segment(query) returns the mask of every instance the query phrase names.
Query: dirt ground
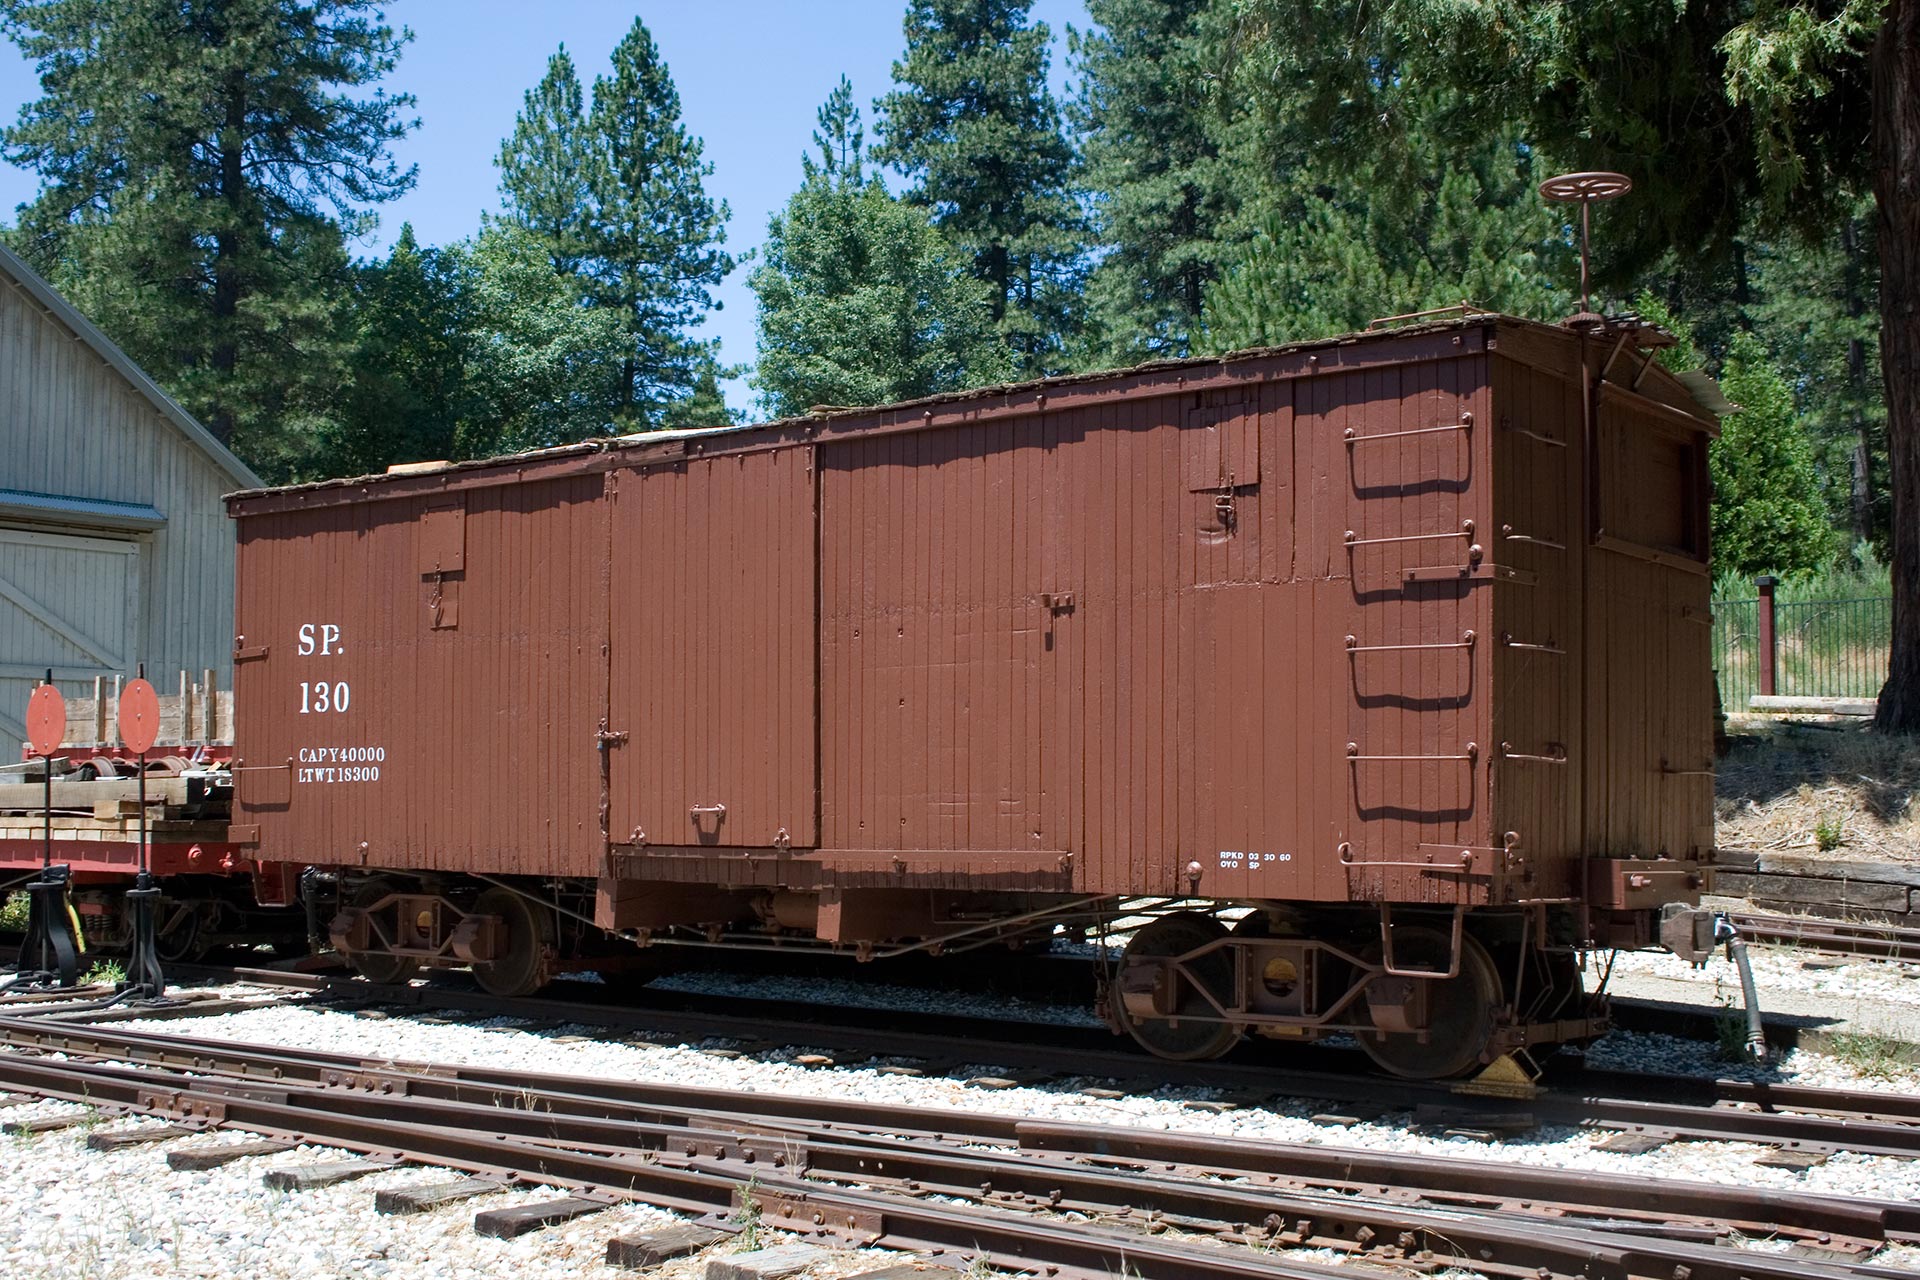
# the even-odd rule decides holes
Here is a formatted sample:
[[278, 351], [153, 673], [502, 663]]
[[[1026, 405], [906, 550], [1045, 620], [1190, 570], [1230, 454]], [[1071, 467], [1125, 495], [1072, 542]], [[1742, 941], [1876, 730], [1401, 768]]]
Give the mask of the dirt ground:
[[1724, 848], [1783, 851], [1850, 859], [1920, 862], [1920, 738], [1876, 735], [1852, 720], [1783, 720], [1764, 717], [1731, 716], [1728, 727], [1732, 749], [1718, 764], [1716, 784], [1717, 845]]

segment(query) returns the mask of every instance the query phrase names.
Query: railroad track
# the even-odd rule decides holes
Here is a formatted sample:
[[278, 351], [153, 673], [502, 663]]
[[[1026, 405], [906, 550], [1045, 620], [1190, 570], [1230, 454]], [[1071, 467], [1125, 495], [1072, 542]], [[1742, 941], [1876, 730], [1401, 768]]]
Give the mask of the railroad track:
[[[607, 1201], [633, 1198], [714, 1224], [754, 1199], [766, 1225], [849, 1244], [921, 1250], [1088, 1275], [1204, 1280], [1259, 1276], [1317, 1280], [1347, 1273], [1290, 1254], [1308, 1248], [1419, 1271], [1461, 1266], [1500, 1280], [1687, 1276], [1695, 1280], [1839, 1280], [1873, 1273], [1862, 1261], [1883, 1244], [1920, 1241], [1920, 1206], [1570, 1172], [1513, 1165], [1032, 1121], [1009, 1116], [581, 1078], [443, 1064], [408, 1064], [277, 1047], [229, 1044], [47, 1019], [0, 1018], [0, 1087], [142, 1114], [555, 1185]], [[1754, 1239], [1788, 1251], [1759, 1253], [1736, 1246]]]
[[1729, 916], [1750, 942], [1796, 947], [1859, 958], [1920, 964], [1920, 928], [1814, 917], [1800, 917], [1770, 914], [1733, 912]]
[[[1053, 1024], [1009, 1024], [989, 1019], [884, 1010], [831, 1009], [832, 1023], [794, 1018], [790, 1004], [732, 997], [616, 992], [582, 983], [596, 998], [502, 998], [448, 984], [386, 986], [334, 975], [243, 969], [207, 971], [225, 982], [259, 983], [334, 1004], [427, 1014], [519, 1018], [538, 1026], [584, 1025], [692, 1040], [712, 1038], [772, 1050], [793, 1046], [823, 1049], [830, 1060], [852, 1064], [874, 1058], [913, 1058], [933, 1074], [973, 1065], [1030, 1073], [1035, 1082], [1066, 1077], [1112, 1079], [1132, 1093], [1180, 1085], [1211, 1087], [1251, 1105], [1279, 1098], [1315, 1100], [1363, 1119], [1408, 1112], [1411, 1124], [1463, 1130], [1490, 1138], [1554, 1126], [1605, 1128], [1659, 1140], [1737, 1140], [1818, 1155], [1842, 1152], [1920, 1159], [1920, 1096], [1588, 1069], [1549, 1072], [1545, 1089], [1514, 1099], [1465, 1094], [1457, 1083], [1394, 1080], [1371, 1074], [1356, 1052], [1254, 1044], [1224, 1061], [1183, 1064], [1154, 1059], [1103, 1030]], [[55, 1020], [66, 1026], [125, 1020], [137, 1012], [120, 1008], [36, 1013], [0, 1007], [26, 1023]], [[252, 1007], [272, 998], [240, 998], [185, 1008], [162, 1006], [154, 1015], [175, 1018]]]

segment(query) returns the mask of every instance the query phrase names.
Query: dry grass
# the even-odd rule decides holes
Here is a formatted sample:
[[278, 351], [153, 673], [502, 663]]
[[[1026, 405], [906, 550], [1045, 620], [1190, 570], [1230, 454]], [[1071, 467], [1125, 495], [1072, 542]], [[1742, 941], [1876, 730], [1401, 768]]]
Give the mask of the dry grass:
[[1734, 716], [1728, 724], [1734, 748], [1719, 764], [1716, 786], [1717, 843], [1722, 847], [1773, 850], [1852, 859], [1920, 861], [1920, 738], [1879, 735], [1853, 724], [1815, 724]]

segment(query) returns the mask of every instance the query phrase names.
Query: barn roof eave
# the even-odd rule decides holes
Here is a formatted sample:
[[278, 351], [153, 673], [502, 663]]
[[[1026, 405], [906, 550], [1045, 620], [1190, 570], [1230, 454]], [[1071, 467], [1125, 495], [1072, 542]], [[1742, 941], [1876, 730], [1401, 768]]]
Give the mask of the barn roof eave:
[[11, 249], [0, 243], [0, 270], [112, 367], [172, 425], [200, 449], [227, 475], [244, 488], [261, 488], [263, 480], [165, 392], [134, 361]]

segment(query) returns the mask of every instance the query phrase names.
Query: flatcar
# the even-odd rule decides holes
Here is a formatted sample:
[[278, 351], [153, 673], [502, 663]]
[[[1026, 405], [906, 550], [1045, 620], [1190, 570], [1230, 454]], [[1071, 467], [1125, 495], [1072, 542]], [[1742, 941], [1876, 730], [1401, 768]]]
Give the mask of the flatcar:
[[1582, 988], [1588, 952], [1665, 945], [1698, 956], [1709, 938], [1696, 905], [1713, 844], [1707, 445], [1718, 428], [1712, 385], [1675, 376], [1654, 360], [1667, 335], [1630, 317], [1558, 326], [1463, 309], [1335, 339], [738, 427], [624, 436], [503, 458], [231, 495], [237, 527], [235, 841], [260, 862], [316, 866], [332, 944], [370, 978], [396, 980], [424, 965], [469, 965], [489, 991], [526, 994], [562, 971], [639, 966], [668, 947], [834, 948], [861, 959], [1099, 936], [1132, 917], [1101, 1002], [1115, 1028], [1164, 1058], [1207, 1059], [1250, 1034], [1302, 1040], [1348, 1033], [1389, 1072], [1438, 1078], [1604, 1030], [1605, 1006]]
[[[215, 689], [211, 671], [198, 683], [181, 674], [178, 693], [160, 697], [160, 736], [146, 763], [148, 866], [164, 887], [156, 916], [156, 954], [165, 962], [195, 961], [219, 948], [267, 945], [286, 955], [307, 950], [310, 930], [298, 897], [299, 867], [262, 862], [230, 841], [232, 696]], [[0, 897], [20, 891], [49, 859], [68, 868], [69, 895], [88, 953], [122, 953], [131, 939], [125, 892], [133, 886], [140, 859], [139, 760], [117, 743], [113, 724], [118, 681], [95, 678], [91, 695], [72, 699], [50, 789], [44, 788], [46, 763], [27, 752], [20, 764], [0, 772]]]

